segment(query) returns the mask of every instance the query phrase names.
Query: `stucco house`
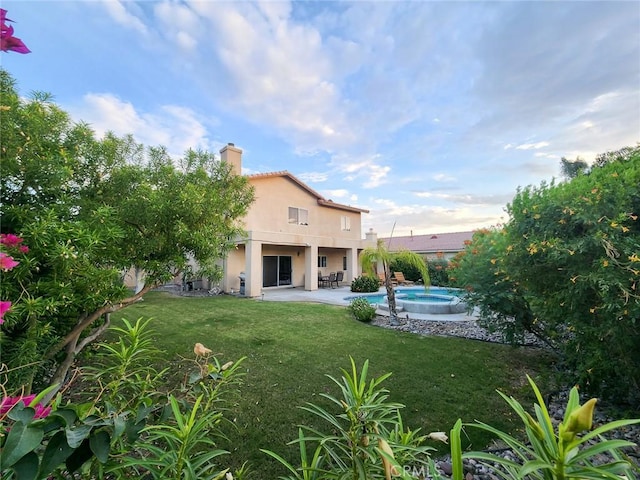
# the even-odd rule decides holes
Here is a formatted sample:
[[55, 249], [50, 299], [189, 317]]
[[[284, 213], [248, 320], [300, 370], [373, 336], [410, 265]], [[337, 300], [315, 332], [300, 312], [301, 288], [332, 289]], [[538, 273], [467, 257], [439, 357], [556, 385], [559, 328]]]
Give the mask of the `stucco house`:
[[463, 232], [402, 236], [387, 238], [382, 238], [385, 244], [390, 251], [407, 250], [423, 255], [427, 260], [431, 259], [442, 258], [448, 260], [452, 258], [459, 252], [464, 250], [466, 241], [471, 241], [474, 231], [465, 231]]
[[[358, 259], [359, 252], [368, 245], [366, 239], [362, 239], [361, 217], [367, 210], [337, 203], [325, 198], [286, 170], [277, 172], [248, 175], [247, 179], [255, 190], [255, 200], [243, 220], [247, 236], [236, 240], [236, 246], [223, 261], [224, 276], [220, 286], [227, 293], [242, 291], [246, 297], [259, 297], [265, 288], [282, 287], [300, 287], [306, 290], [316, 290], [318, 286], [318, 271], [327, 276], [330, 272], [343, 271], [345, 285], [360, 274]], [[242, 165], [242, 150], [229, 143], [220, 150], [221, 160], [230, 164], [235, 172], [240, 176]]]

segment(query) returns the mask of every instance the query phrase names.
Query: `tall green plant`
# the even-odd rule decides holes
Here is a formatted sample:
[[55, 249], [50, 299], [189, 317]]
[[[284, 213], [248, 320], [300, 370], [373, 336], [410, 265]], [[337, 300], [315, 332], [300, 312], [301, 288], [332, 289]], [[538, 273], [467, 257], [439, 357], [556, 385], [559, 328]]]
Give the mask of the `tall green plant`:
[[[298, 439], [291, 443], [298, 443], [300, 448], [300, 466], [296, 467], [277, 454], [269, 450], [261, 450], [285, 466], [291, 475], [283, 478], [300, 480], [323, 479], [349, 479], [356, 480], [389, 479], [393, 476], [412, 478], [403, 466], [429, 466], [428, 453], [435, 449], [422, 445], [427, 437], [420, 435], [418, 430], [408, 430], [403, 424], [400, 412], [403, 405], [388, 401], [389, 393], [380, 385], [389, 377], [390, 373], [368, 380], [369, 361], [365, 361], [359, 373], [352, 357], [350, 371], [344, 370], [340, 379], [327, 375], [339, 388], [341, 395], [337, 397], [325, 393], [319, 394], [329, 401], [340, 413], [334, 413], [323, 407], [311, 402], [301, 408], [325, 421], [332, 432], [328, 433], [303, 425], [299, 430]], [[306, 448], [311, 444], [311, 455]]]
[[396, 251], [392, 252], [388, 250], [383, 241], [379, 239], [375, 247], [368, 247], [361, 252], [359, 259], [363, 271], [374, 276], [377, 269], [381, 268], [384, 274], [385, 281], [384, 282], [387, 293], [387, 299], [389, 307], [390, 324], [398, 324], [398, 320], [395, 293], [391, 280], [392, 272], [390, 267], [394, 261], [401, 261], [416, 268], [420, 272], [426, 290], [430, 286], [430, 281], [428, 269], [424, 258], [413, 252], [406, 250]]
[[[35, 480], [45, 478], [65, 478], [70, 475], [86, 478], [130, 478], [134, 475], [149, 478], [185, 480], [218, 479], [225, 477], [229, 469], [219, 469], [215, 460], [226, 452], [215, 447], [222, 436], [219, 426], [229, 402], [227, 395], [237, 387], [241, 375], [238, 369], [243, 359], [222, 364], [204, 345], [196, 344], [193, 374], [176, 396], [160, 392], [164, 370], [159, 373], [154, 366], [161, 353], [154, 346], [149, 320], [138, 319], [134, 324], [124, 319], [124, 326], [111, 329], [119, 337], [115, 342], [99, 344], [98, 363], [83, 379], [82, 390], [74, 396], [83, 403], [69, 402], [62, 407], [60, 397], [50, 406], [40, 405], [49, 392], [18, 398], [2, 398], [0, 413], [0, 447], [2, 455], [1, 478], [21, 480]], [[236, 472], [241, 477], [247, 472], [244, 467]]]
[[160, 384], [168, 368], [159, 371], [153, 366], [159, 359], [162, 352], [154, 346], [154, 340], [152, 332], [149, 328], [152, 318], [145, 320], [141, 317], [134, 323], [129, 322], [126, 318], [122, 319], [124, 327], [110, 327], [110, 333], [119, 336], [115, 342], [103, 342], [98, 345], [98, 352], [93, 363], [86, 367], [87, 375], [90, 385], [94, 385], [91, 392], [103, 396], [103, 400], [120, 411], [134, 410], [140, 405], [150, 405], [157, 397]]
[[218, 411], [206, 411], [201, 407], [203, 396], [198, 397], [192, 407], [183, 412], [184, 406], [173, 396], [169, 397], [170, 412], [167, 424], [150, 425], [141, 431], [144, 440], [136, 446], [142, 454], [141, 459], [134, 455], [117, 468], [127, 467], [138, 474], [161, 480], [216, 480], [224, 478], [228, 470], [218, 471], [214, 459], [229, 452], [215, 448], [216, 444], [211, 435], [211, 428], [220, 421], [222, 414]]
[[[609, 478], [617, 480], [621, 478], [635, 478], [631, 463], [625, 459], [622, 449], [635, 446], [632, 441], [605, 438], [604, 434], [624, 426], [640, 423], [640, 419], [618, 420], [600, 426], [592, 430], [594, 408], [596, 400], [592, 399], [580, 405], [578, 391], [575, 387], [571, 389], [562, 422], [555, 425], [539, 390], [531, 378], [527, 377], [538, 401], [534, 406], [535, 418], [515, 399], [498, 392], [523, 422], [526, 439], [517, 438], [487, 424], [480, 422], [462, 424], [459, 420], [451, 431], [451, 448], [455, 480], [462, 480], [462, 459], [477, 459], [491, 467], [497, 464], [502, 468], [498, 473], [502, 478], [509, 479], [527, 478], [544, 480], [595, 479]], [[462, 426], [484, 430], [493, 434], [507, 445], [517, 457], [517, 462], [491, 453], [476, 451], [462, 453], [460, 446], [460, 435]], [[603, 453], [609, 454], [612, 460], [607, 463], [596, 463], [596, 457]]]

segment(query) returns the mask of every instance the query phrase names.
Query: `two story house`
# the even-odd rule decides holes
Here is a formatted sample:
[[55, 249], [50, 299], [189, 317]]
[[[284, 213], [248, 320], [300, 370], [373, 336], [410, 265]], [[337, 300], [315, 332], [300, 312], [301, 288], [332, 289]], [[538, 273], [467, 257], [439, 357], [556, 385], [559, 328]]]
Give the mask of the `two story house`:
[[[318, 274], [327, 275], [331, 272], [344, 271], [344, 283], [350, 283], [359, 273], [358, 254], [368, 243], [361, 238], [361, 215], [369, 211], [328, 200], [287, 171], [248, 175], [248, 180], [255, 190], [255, 200], [244, 219], [244, 227], [247, 232], [246, 237], [237, 239], [236, 246], [223, 261], [224, 276], [221, 287], [227, 293], [241, 291], [247, 297], [259, 297], [265, 288], [280, 287], [300, 287], [306, 290], [316, 290], [318, 286]], [[235, 173], [240, 175], [242, 166], [242, 150], [229, 143], [220, 151], [221, 159], [231, 165]]]

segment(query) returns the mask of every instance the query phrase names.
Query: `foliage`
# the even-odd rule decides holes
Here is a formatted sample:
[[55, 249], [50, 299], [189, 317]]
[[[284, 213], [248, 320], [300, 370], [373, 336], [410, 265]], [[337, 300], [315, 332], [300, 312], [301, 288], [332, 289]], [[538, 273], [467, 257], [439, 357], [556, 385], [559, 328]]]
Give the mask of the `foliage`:
[[[428, 270], [430, 282], [431, 285], [442, 286], [450, 286], [450, 282], [448, 276], [448, 268], [449, 262], [440, 255], [436, 258], [426, 262]], [[392, 272], [398, 271], [403, 273], [406, 279], [413, 282], [422, 283], [423, 279], [420, 268], [416, 267], [412, 262], [408, 262], [401, 258], [395, 258], [389, 267]]]
[[[225, 396], [238, 382], [236, 369], [230, 367], [243, 361], [229, 362], [221, 367], [215, 355], [189, 361], [197, 366], [189, 377], [196, 380], [180, 389], [180, 396], [163, 394], [158, 380], [162, 377], [151, 365], [161, 352], [152, 347], [149, 321], [139, 319], [135, 324], [125, 321], [125, 327], [111, 329], [121, 337], [113, 344], [102, 343], [99, 347], [100, 368], [95, 367], [82, 384], [82, 390], [75, 395], [80, 401], [59, 407], [60, 399], [50, 408], [37, 410], [37, 404], [48, 392], [43, 392], [26, 407], [26, 401], [13, 403], [7, 411], [2, 410], [2, 478], [33, 479], [57, 475], [79, 474], [86, 478], [130, 478], [133, 474], [144, 478], [183, 479], [221, 479], [229, 469], [219, 470], [214, 461], [226, 452], [216, 447], [216, 441], [222, 437], [219, 428], [225, 406]], [[141, 386], [134, 385], [137, 378], [141, 379]], [[212, 375], [219, 370], [224, 375]], [[97, 380], [97, 388], [90, 387]]]
[[[2, 327], [3, 360], [10, 368], [7, 388], [17, 391], [47, 384], [63, 384], [76, 355], [109, 327], [109, 314], [139, 300], [144, 293], [196, 264], [201, 266], [201, 276], [212, 278], [219, 274], [214, 262], [233, 246], [232, 239], [243, 232], [239, 222], [253, 199], [253, 192], [245, 178], [233, 174], [229, 165], [217, 162], [209, 152], [189, 151], [175, 164], [163, 147], [144, 148], [130, 137], [119, 138], [110, 133], [100, 140], [86, 124], [73, 124], [69, 115], [53, 103], [49, 94], [35, 93], [26, 101], [19, 96], [12, 78], [6, 71], [0, 69], [0, 132], [3, 142], [0, 158], [3, 170], [0, 188], [1, 232], [19, 234], [30, 247], [29, 253], [14, 270], [1, 277], [0, 297], [13, 303]], [[144, 287], [133, 295], [122, 283], [123, 273], [132, 268], [145, 274]]]
[[375, 247], [366, 247], [360, 254], [359, 261], [364, 272], [373, 276], [380, 265], [383, 271], [385, 280], [384, 284], [387, 292], [387, 299], [389, 308], [390, 324], [398, 324], [395, 292], [391, 282], [392, 271], [391, 266], [393, 262], [401, 261], [419, 270], [426, 290], [430, 284], [429, 274], [426, 262], [421, 256], [413, 252], [406, 250], [402, 250], [391, 252], [385, 246], [383, 241], [379, 239]]
[[626, 147], [613, 151], [608, 151], [597, 155], [593, 164], [593, 168], [605, 166], [607, 164], [613, 162], [620, 162], [633, 161], [633, 159], [637, 157], [640, 152], [640, 144], [633, 147]]
[[138, 451], [144, 452], [142, 458], [130, 457], [116, 470], [125, 470], [146, 478], [182, 480], [215, 480], [222, 479], [227, 471], [218, 471], [214, 462], [216, 458], [229, 452], [215, 448], [216, 444], [211, 433], [211, 426], [216, 424], [221, 418], [221, 412], [208, 410], [201, 407], [203, 396], [198, 397], [190, 410], [183, 413], [183, 407], [174, 396], [169, 395], [170, 415], [167, 423], [147, 426], [141, 432], [143, 440], [136, 445]]
[[507, 342], [514, 344], [522, 343], [525, 333], [531, 333], [546, 341], [544, 333], [540, 328], [525, 296], [525, 291], [515, 279], [515, 275], [507, 265], [505, 255], [507, 240], [504, 230], [494, 228], [475, 231], [471, 241], [464, 251], [459, 253], [450, 263], [451, 279], [459, 286], [466, 289], [465, 300], [470, 309], [478, 308], [479, 314], [478, 323], [492, 332], [499, 332]]
[[[381, 386], [390, 374], [371, 379], [367, 379], [369, 362], [365, 360], [360, 373], [351, 357], [351, 371], [343, 370], [341, 379], [328, 376], [340, 389], [340, 398], [324, 393], [320, 394], [340, 413], [334, 413], [316, 404], [308, 403], [302, 408], [323, 420], [332, 433], [326, 433], [314, 428], [303, 426], [299, 429], [298, 439], [293, 442], [300, 445], [300, 466], [296, 467], [271, 450], [262, 450], [285, 466], [291, 474], [287, 479], [357, 479], [364, 480], [384, 478], [389, 480], [392, 475], [410, 478], [403, 470], [403, 465], [429, 465], [428, 452], [434, 449], [423, 445], [427, 437], [405, 428], [399, 411], [404, 405], [388, 402], [389, 392]], [[310, 456], [307, 448], [312, 448]]]
[[352, 281], [350, 290], [353, 292], [366, 293], [376, 292], [380, 289], [379, 281], [377, 278], [371, 275], [365, 275], [367, 274], [357, 277]]
[[587, 162], [583, 160], [578, 157], [575, 161], [571, 161], [563, 157], [561, 159], [561, 175], [567, 179], [571, 179], [576, 177], [581, 174], [588, 172], [588, 166]]
[[443, 258], [438, 258], [428, 262], [429, 274], [431, 280], [431, 284], [437, 286], [446, 287], [453, 286], [449, 278], [449, 261]]
[[154, 366], [161, 357], [162, 352], [154, 346], [155, 340], [149, 327], [153, 319], [144, 320], [141, 316], [133, 325], [126, 318], [122, 319], [123, 327], [111, 327], [110, 332], [118, 336], [115, 342], [102, 342], [97, 345], [97, 352], [89, 366], [85, 367], [85, 375], [88, 381], [88, 386], [82, 393], [91, 396], [102, 396], [102, 400], [118, 411], [134, 411], [141, 406], [148, 406], [158, 400], [158, 394], [157, 390], [160, 386], [168, 368], [158, 371]]
[[571, 383], [577, 382], [585, 389], [622, 400], [638, 401], [640, 392], [640, 357], [634, 353], [640, 349], [640, 331], [636, 320], [640, 317], [640, 300], [638, 279], [640, 274], [640, 193], [640, 149], [634, 149], [629, 157], [607, 162], [568, 182], [521, 189], [508, 207], [510, 218], [504, 229], [478, 232], [462, 254], [455, 260], [451, 274], [460, 285], [469, 289], [468, 304], [479, 306], [483, 323], [514, 341], [525, 332], [532, 332], [562, 353], [565, 365], [572, 374]]
[[[630, 463], [624, 457], [622, 449], [635, 446], [633, 442], [618, 439], [610, 440], [603, 435], [612, 430], [636, 423], [640, 423], [640, 419], [618, 420], [599, 426], [592, 431], [593, 415], [596, 400], [592, 399], [580, 405], [577, 387], [571, 389], [562, 421], [555, 427], [539, 389], [531, 378], [527, 377], [536, 397], [537, 402], [534, 406], [535, 418], [514, 398], [498, 392], [522, 421], [526, 435], [526, 442], [485, 423], [479, 422], [464, 424], [466, 427], [484, 430], [494, 434], [511, 449], [518, 459], [514, 461], [491, 453], [474, 451], [462, 453], [460, 446], [460, 434], [462, 426], [460, 420], [451, 432], [454, 479], [462, 479], [462, 463], [459, 459], [477, 459], [490, 465], [497, 464], [504, 468], [503, 478], [527, 478], [543, 480], [621, 478], [633, 478], [634, 474]], [[614, 459], [606, 463], [598, 462], [597, 457], [603, 453], [608, 453]]]
[[366, 298], [360, 297], [352, 300], [351, 301], [348, 308], [357, 320], [365, 323], [370, 322], [375, 318], [376, 313], [376, 309], [369, 302]]
[[640, 317], [640, 191], [640, 148], [630, 161], [608, 163], [568, 183], [523, 189], [508, 208], [511, 219], [505, 228], [507, 242], [505, 258], [515, 278], [526, 292], [526, 297], [537, 319], [544, 323], [545, 335], [559, 346], [568, 365], [584, 388], [625, 399], [630, 393], [640, 394], [640, 358], [636, 353], [640, 347], [640, 333], [637, 322]]
[[[396, 272], [394, 271], [402, 272], [407, 280], [415, 282], [423, 282], [422, 275], [420, 269], [411, 262], [406, 261], [402, 258], [394, 258], [390, 264], [388, 269], [392, 272]], [[431, 269], [429, 269], [429, 273], [431, 273]]]

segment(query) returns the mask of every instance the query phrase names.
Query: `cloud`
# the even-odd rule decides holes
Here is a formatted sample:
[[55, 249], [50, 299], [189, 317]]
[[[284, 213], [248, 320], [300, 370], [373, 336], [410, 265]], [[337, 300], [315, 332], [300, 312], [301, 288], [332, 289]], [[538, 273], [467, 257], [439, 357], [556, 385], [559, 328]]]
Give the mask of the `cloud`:
[[326, 181], [329, 179], [329, 175], [327, 173], [319, 172], [305, 172], [307, 173], [296, 174], [296, 177], [305, 182], [310, 183], [321, 183]]
[[637, 91], [640, 66], [638, 60], [639, 37], [637, 5], [630, 2], [504, 2], [495, 5], [493, 20], [484, 25], [476, 49], [476, 56], [482, 67], [480, 75], [475, 79], [473, 91], [475, 104], [487, 112], [476, 126], [483, 134], [502, 134], [511, 130], [533, 131], [556, 126], [604, 94], [622, 89]]
[[478, 206], [497, 205], [505, 205], [513, 199], [514, 194], [491, 194], [487, 195], [481, 194], [453, 194], [445, 193], [423, 192], [417, 192], [413, 194], [420, 198], [441, 200], [449, 203]]
[[333, 190], [324, 190], [325, 197], [328, 198], [346, 198], [350, 195], [349, 194], [348, 190], [344, 189], [337, 189]]
[[296, 22], [291, 15], [291, 5], [287, 2], [243, 3], [193, 2], [189, 4], [208, 24], [206, 40], [200, 41], [208, 47], [206, 55], [213, 55], [229, 79], [225, 84], [229, 89], [219, 99], [254, 123], [266, 123], [301, 151], [340, 150], [353, 141], [352, 129], [346, 119], [339, 90], [333, 81], [332, 63], [324, 47], [322, 36], [313, 25]]
[[107, 11], [111, 17], [120, 25], [126, 28], [135, 30], [139, 33], [147, 35], [148, 31], [146, 25], [136, 16], [125, 7], [124, 3], [129, 3], [118, 0], [102, 0], [100, 3]]
[[379, 237], [390, 236], [393, 229], [393, 236], [407, 235], [412, 234], [417, 235], [431, 233], [442, 233], [472, 230], [502, 223], [504, 219], [503, 208], [499, 206], [475, 208], [471, 206], [449, 207], [416, 205], [408, 206], [398, 204], [392, 201], [380, 201], [375, 203], [377, 208], [371, 209], [371, 213], [363, 218], [363, 232], [372, 227]]
[[431, 177], [434, 181], [439, 182], [446, 183], [455, 182], [456, 178], [450, 175], [442, 173], [437, 173], [439, 174], [435, 174]]
[[548, 146], [549, 144], [548, 142], [542, 141], [543, 142], [531, 143], [527, 143], [519, 145], [514, 148], [517, 150], [522, 150], [539, 149]]
[[172, 105], [164, 105], [154, 112], [138, 112], [130, 102], [126, 102], [111, 94], [92, 94], [84, 95], [82, 105], [72, 108], [72, 115], [76, 118], [80, 118], [89, 123], [98, 136], [104, 135], [108, 130], [120, 136], [132, 134], [137, 141], [149, 146], [156, 146], [161, 145], [167, 147], [171, 155], [180, 156], [189, 148], [211, 150], [211, 143], [208, 138], [207, 128], [193, 111], [184, 107]]

